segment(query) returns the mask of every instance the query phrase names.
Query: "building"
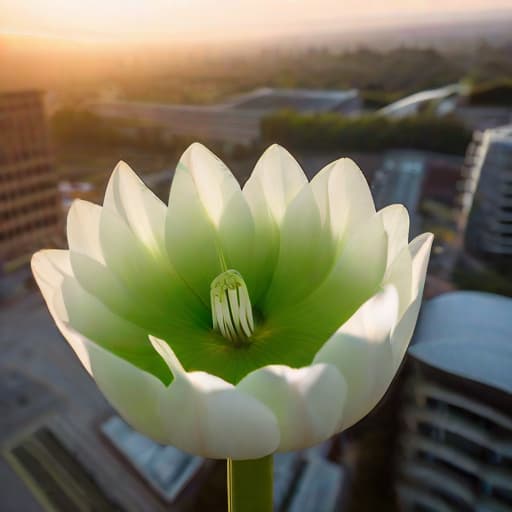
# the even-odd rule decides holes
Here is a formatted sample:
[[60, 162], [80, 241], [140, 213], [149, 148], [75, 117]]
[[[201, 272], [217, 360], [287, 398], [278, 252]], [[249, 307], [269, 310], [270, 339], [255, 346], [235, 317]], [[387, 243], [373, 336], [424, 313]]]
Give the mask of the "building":
[[465, 229], [465, 245], [469, 252], [475, 255], [480, 255], [491, 257], [497, 261], [507, 261], [512, 255], [512, 124], [504, 127], [478, 132], [474, 135], [473, 141], [468, 149], [465, 166], [462, 198], [463, 210], [467, 219], [467, 223], [464, 216], [461, 224]]
[[103, 101], [91, 102], [88, 106], [89, 110], [101, 116], [109, 118], [135, 120], [139, 123], [138, 127], [125, 128], [133, 132], [158, 126], [164, 138], [177, 136], [192, 137], [197, 140], [218, 142], [233, 145], [249, 145], [259, 140], [261, 133], [261, 120], [270, 113], [285, 109], [297, 111], [303, 113], [334, 112], [346, 114], [354, 114], [360, 111], [361, 101], [357, 90], [341, 91], [308, 90], [302, 89], [297, 90], [262, 88], [246, 94], [234, 97], [221, 104], [205, 106], [157, 104], [141, 102], [115, 101]]
[[380, 209], [392, 204], [399, 203], [404, 205], [408, 210], [411, 222], [411, 231], [413, 235], [420, 231], [419, 206], [425, 171], [425, 158], [422, 153], [411, 151], [392, 151], [385, 155], [381, 166], [376, 172], [372, 181], [371, 186], [376, 208]]
[[380, 209], [391, 204], [400, 203], [404, 205], [410, 213], [415, 212], [418, 208], [425, 168], [425, 157], [421, 152], [409, 151], [392, 151], [385, 154], [381, 167], [376, 172], [372, 184], [372, 191], [377, 209]]
[[208, 106], [156, 104], [141, 102], [115, 101], [91, 102], [88, 107], [90, 111], [102, 117], [114, 119], [137, 121], [137, 125], [125, 128], [129, 133], [136, 135], [138, 131], [149, 130], [158, 126], [162, 138], [171, 138], [176, 136], [187, 137], [193, 137], [197, 140], [206, 141], [223, 142], [234, 144], [248, 145], [257, 140], [260, 134], [260, 120], [261, 116], [257, 113], [227, 108], [218, 105]]
[[398, 119], [419, 114], [426, 111], [434, 113], [439, 116], [445, 115], [454, 112], [458, 103], [460, 96], [464, 93], [465, 89], [461, 84], [453, 84], [443, 87], [419, 92], [401, 99], [379, 110], [378, 113], [384, 116], [391, 118]]
[[358, 90], [354, 89], [346, 90], [326, 90], [292, 89], [270, 88], [266, 87], [257, 89], [248, 93], [236, 96], [230, 99], [225, 103], [226, 107], [239, 110], [268, 113], [280, 110], [291, 110], [302, 113], [336, 112], [346, 115], [359, 114], [362, 104]]
[[47, 125], [45, 119], [43, 94], [39, 90], [0, 94], [0, 271], [5, 271], [27, 262], [33, 252], [37, 249], [48, 245], [57, 234], [60, 217], [57, 184], [49, 143]]
[[512, 344], [512, 299], [492, 294], [462, 291], [444, 294], [425, 303], [409, 353], [409, 378], [404, 388], [405, 392], [398, 462], [397, 491], [402, 503], [402, 510], [439, 512], [446, 511], [485, 511], [512, 510]]
[[473, 105], [468, 105], [461, 102], [456, 108], [454, 114], [462, 123], [472, 130], [483, 130], [495, 128], [507, 124], [512, 123], [512, 107], [501, 106]]

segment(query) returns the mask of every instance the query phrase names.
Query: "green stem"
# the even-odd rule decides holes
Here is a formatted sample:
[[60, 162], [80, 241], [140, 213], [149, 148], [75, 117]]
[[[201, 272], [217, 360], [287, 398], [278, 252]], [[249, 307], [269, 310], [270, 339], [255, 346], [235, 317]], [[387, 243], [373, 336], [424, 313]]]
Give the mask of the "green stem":
[[230, 459], [227, 461], [228, 512], [272, 512], [273, 508], [273, 457], [270, 455], [259, 459], [237, 461]]

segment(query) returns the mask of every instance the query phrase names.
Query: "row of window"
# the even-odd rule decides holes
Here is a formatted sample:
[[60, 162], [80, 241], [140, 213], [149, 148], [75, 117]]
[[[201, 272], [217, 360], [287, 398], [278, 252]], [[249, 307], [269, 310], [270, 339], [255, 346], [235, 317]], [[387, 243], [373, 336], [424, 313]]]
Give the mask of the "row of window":
[[31, 144], [21, 145], [18, 147], [12, 147], [8, 150], [0, 147], [0, 165], [19, 162], [30, 158], [47, 156], [49, 152], [48, 148], [46, 144], [40, 143], [42, 144]]
[[0, 190], [0, 202], [11, 200], [16, 200], [16, 199], [37, 194], [49, 190], [56, 190], [56, 184], [54, 181], [46, 180], [41, 180], [43, 181], [38, 181], [33, 184], [20, 187], [13, 190], [5, 191]]
[[29, 232], [38, 230], [38, 229], [49, 226], [58, 224], [58, 214], [50, 214], [37, 219], [36, 219], [31, 222], [8, 229], [4, 231], [0, 231], [0, 242], [11, 240], [19, 237]]
[[[29, 166], [11, 170], [0, 170], [0, 183], [3, 181], [23, 181], [23, 179], [34, 176], [50, 174], [52, 170], [49, 164], [43, 164], [41, 165], [31, 165]], [[1, 154], [0, 156], [0, 163], [1, 161]]]
[[0, 212], [0, 220], [6, 220], [18, 217], [37, 210], [52, 207], [56, 208], [57, 204], [57, 198], [58, 197], [55, 196], [30, 202], [26, 204]]

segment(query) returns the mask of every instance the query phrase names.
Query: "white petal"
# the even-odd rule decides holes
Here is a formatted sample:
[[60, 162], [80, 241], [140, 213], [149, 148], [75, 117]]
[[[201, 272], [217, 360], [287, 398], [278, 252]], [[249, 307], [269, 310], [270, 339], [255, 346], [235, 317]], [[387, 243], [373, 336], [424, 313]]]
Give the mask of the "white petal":
[[170, 443], [183, 450], [193, 454], [211, 458], [230, 458], [241, 460], [259, 458], [274, 452], [279, 444], [279, 430], [273, 413], [263, 404], [251, 396], [242, 392], [222, 379], [204, 372], [184, 372], [171, 349], [164, 341], [149, 337], [155, 348], [169, 364], [170, 369], [174, 372], [175, 379], [160, 400], [160, 413], [166, 426], [166, 433]]
[[86, 370], [91, 374], [91, 368], [88, 354], [80, 339], [74, 335], [68, 327], [64, 324], [63, 320], [59, 315], [54, 305], [54, 299], [55, 293], [61, 285], [65, 276], [69, 275], [71, 266], [69, 260], [69, 251], [53, 250], [43, 250], [34, 254], [31, 261], [31, 266], [34, 277], [42, 293], [50, 313], [56, 324], [59, 329], [66, 338], [79, 359]]
[[411, 292], [412, 302], [405, 312], [395, 328], [391, 336], [391, 343], [395, 365], [397, 367], [399, 366], [407, 349], [415, 328], [421, 304], [425, 279], [433, 237], [431, 233], [425, 233], [415, 238], [409, 245], [409, 249], [412, 257], [412, 275]]
[[139, 369], [130, 363], [97, 345], [68, 327], [67, 333], [62, 332], [70, 342], [70, 337], [74, 339], [76, 343], [80, 343], [88, 355], [92, 375], [98, 386], [109, 402], [121, 415], [124, 419], [138, 431], [160, 443], [170, 444], [164, 423], [159, 411], [161, 396], [166, 393], [166, 388], [162, 382], [151, 374]]
[[99, 226], [102, 207], [84, 200], [75, 200], [72, 205], [68, 213], [67, 220], [67, 237], [70, 250], [77, 253], [83, 254], [101, 263], [104, 263], [104, 259], [99, 238]]
[[412, 277], [412, 259], [409, 248], [407, 245], [397, 254], [390, 266], [389, 264], [383, 279], [383, 285], [391, 284], [396, 287], [400, 299], [399, 318], [409, 306], [413, 298], [411, 295]]
[[124, 219], [127, 224], [141, 241], [152, 251], [164, 251], [164, 240], [166, 209], [166, 205], [150, 191], [143, 182], [125, 162], [119, 162], [112, 174], [108, 183], [104, 201], [104, 207], [111, 209]]
[[322, 219], [329, 223], [332, 234], [335, 240], [341, 240], [348, 229], [354, 229], [361, 223], [366, 221], [375, 214], [375, 208], [367, 181], [360, 169], [351, 159], [343, 158], [329, 164], [313, 178], [311, 184], [321, 211]]
[[344, 377], [347, 385], [347, 397], [342, 422], [338, 425], [339, 429], [348, 427], [358, 421], [372, 410], [385, 393], [394, 375], [395, 370], [389, 338], [397, 320], [399, 301], [396, 289], [392, 286], [387, 286], [384, 290], [365, 302], [357, 311], [327, 342], [314, 357], [314, 363], [328, 363], [334, 365]]
[[335, 433], [341, 418], [345, 400], [346, 386], [343, 378], [333, 365], [325, 364], [315, 364], [311, 366], [297, 369], [281, 365], [270, 365], [252, 372], [239, 382], [237, 388], [255, 397], [273, 411], [278, 420], [281, 438], [278, 451], [296, 450], [309, 447], [325, 440]]
[[400, 204], [394, 204], [384, 208], [378, 212], [383, 221], [384, 227], [388, 237], [388, 250], [387, 267], [391, 266], [398, 254], [408, 245], [409, 227], [409, 216], [406, 208]]
[[[240, 191], [240, 186], [228, 168], [223, 162], [204, 146], [198, 143], [193, 143], [183, 154], [178, 164], [176, 172], [185, 172], [190, 175], [196, 192], [207, 214], [211, 221], [215, 226], [219, 225], [227, 204], [231, 201], [233, 195]], [[171, 202], [174, 194], [171, 188]]]
[[262, 195], [265, 199], [264, 203], [270, 212], [275, 222], [279, 225], [283, 218], [288, 205], [308, 181], [300, 166], [290, 153], [281, 146], [274, 144], [265, 151], [258, 161], [249, 179], [244, 187], [244, 193], [254, 213], [254, 208], [263, 206], [258, 202]]

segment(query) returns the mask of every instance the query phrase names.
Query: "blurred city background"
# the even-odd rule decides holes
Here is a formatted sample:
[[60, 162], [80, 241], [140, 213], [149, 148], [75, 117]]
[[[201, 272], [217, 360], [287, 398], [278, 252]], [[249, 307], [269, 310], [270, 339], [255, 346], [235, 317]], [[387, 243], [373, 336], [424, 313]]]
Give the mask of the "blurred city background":
[[378, 408], [354, 427], [314, 449], [275, 457], [275, 510], [279, 512], [452, 511], [512, 512], [512, 7], [509, 0], [382, 1], [287, 0], [282, 2], [237, 0], [114, 1], [0, 0], [0, 512], [80, 511], [225, 511], [225, 462], [192, 457], [171, 447], [161, 447], [131, 430], [110, 408], [53, 324], [27, 267], [32, 253], [39, 248], [65, 247], [65, 215], [75, 197], [101, 203], [108, 176], [119, 160], [126, 160], [161, 199], [167, 201], [173, 170], [181, 153], [191, 141], [201, 141], [219, 155], [243, 184], [263, 149], [276, 141], [294, 153], [310, 178], [333, 159], [348, 155], [357, 162], [370, 182], [378, 209], [395, 202], [406, 204], [411, 217], [411, 237], [428, 230], [436, 235], [425, 288], [425, 300], [416, 333], [398, 377]]

